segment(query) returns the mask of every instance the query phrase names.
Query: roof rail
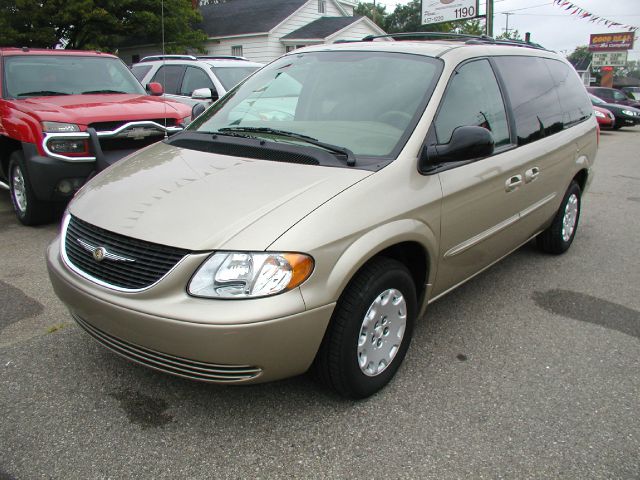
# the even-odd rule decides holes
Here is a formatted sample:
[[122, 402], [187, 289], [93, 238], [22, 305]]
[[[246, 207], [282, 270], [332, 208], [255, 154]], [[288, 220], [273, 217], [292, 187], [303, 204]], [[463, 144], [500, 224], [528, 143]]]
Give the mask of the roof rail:
[[370, 42], [380, 38], [391, 38], [395, 40], [447, 40], [460, 41], [470, 45], [477, 44], [485, 44], [502, 45], [517, 46], [537, 49], [546, 50], [544, 47], [536, 43], [510, 39], [498, 39], [485, 35], [476, 35], [440, 32], [401, 32], [401, 33], [378, 35], [371, 35], [364, 37], [361, 41], [366, 42]]
[[200, 55], [195, 58], [199, 59], [210, 60], [215, 60], [219, 59], [224, 60], [238, 60], [249, 61], [246, 57], [230, 55]]
[[147, 56], [141, 59], [139, 63], [151, 61], [164, 60], [197, 60], [196, 56], [190, 55], [153, 55], [151, 56]]

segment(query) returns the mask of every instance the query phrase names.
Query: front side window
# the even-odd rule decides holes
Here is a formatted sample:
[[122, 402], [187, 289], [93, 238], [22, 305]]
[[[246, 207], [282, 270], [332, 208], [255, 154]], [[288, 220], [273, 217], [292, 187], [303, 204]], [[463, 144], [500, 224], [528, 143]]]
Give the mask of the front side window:
[[202, 69], [195, 67], [187, 67], [182, 83], [180, 94], [186, 96], [191, 96], [194, 90], [203, 88], [207, 88], [211, 89], [212, 93], [215, 92], [215, 88], [209, 77]]
[[71, 55], [17, 55], [4, 57], [4, 84], [8, 98], [24, 98], [38, 96], [51, 96], [60, 95], [125, 93], [145, 94], [144, 90], [128, 68], [118, 58]]
[[151, 81], [162, 84], [164, 89], [165, 93], [175, 95], [179, 94], [181, 81], [186, 68], [184, 65], [163, 65], [158, 70]]
[[455, 129], [461, 126], [480, 126], [492, 132], [496, 146], [506, 145], [510, 143], [509, 129], [504, 104], [496, 78], [490, 65], [487, 60], [477, 60], [465, 64], [457, 69], [447, 89], [435, 122], [435, 126], [438, 143], [448, 143]]
[[[431, 57], [383, 52], [332, 51], [303, 53], [281, 58], [256, 73], [216, 104], [190, 126], [189, 130], [212, 132], [230, 128], [271, 128], [309, 136], [322, 142], [349, 148], [356, 156], [391, 157], [412, 131], [419, 115], [424, 109], [442, 69], [442, 61]], [[276, 139], [283, 142], [292, 140]]]

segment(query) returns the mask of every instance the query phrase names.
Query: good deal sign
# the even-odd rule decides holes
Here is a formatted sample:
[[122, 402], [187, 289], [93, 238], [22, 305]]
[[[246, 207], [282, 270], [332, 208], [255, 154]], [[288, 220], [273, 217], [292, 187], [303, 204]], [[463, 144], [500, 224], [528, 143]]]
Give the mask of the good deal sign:
[[478, 12], [478, 0], [422, 0], [422, 24], [431, 24], [465, 19], [477, 17]]

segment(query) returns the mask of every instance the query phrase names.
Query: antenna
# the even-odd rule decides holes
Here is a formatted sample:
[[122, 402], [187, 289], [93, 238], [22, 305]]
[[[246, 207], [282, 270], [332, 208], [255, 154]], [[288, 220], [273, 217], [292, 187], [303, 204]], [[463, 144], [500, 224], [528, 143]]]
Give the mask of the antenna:
[[[165, 47], [165, 37], [164, 14], [164, 0], [161, 0], [161, 25], [162, 47], [162, 52], [163, 58], [162, 62], [163, 78], [163, 91], [166, 87], [166, 74]], [[166, 97], [166, 93], [163, 93], [163, 98], [164, 116], [164, 125], [165, 127], [164, 136], [166, 140], [168, 138], [167, 127], [167, 112]]]

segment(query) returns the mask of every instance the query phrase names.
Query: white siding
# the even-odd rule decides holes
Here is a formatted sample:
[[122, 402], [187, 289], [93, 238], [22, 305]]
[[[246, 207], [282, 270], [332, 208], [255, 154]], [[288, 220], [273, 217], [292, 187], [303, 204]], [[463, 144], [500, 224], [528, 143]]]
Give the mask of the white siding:
[[370, 26], [370, 25], [363, 21], [360, 21], [355, 24], [350, 26], [346, 29], [338, 33], [338, 35], [333, 36], [329, 39], [332, 43], [338, 40], [357, 40], [361, 39], [366, 36], [371, 35], [378, 35], [381, 33]]
[[218, 40], [211, 40], [205, 43], [205, 47], [208, 54], [215, 55], [232, 55], [232, 46], [242, 46], [243, 52], [243, 56], [252, 61], [264, 63], [268, 63], [281, 54], [270, 49], [267, 35], [252, 36], [229, 38]]
[[329, 16], [333, 17], [344, 16], [338, 8], [333, 0], [326, 0], [326, 6], [324, 15], [318, 12], [318, 0], [309, 0], [306, 4], [293, 15], [276, 28], [270, 35], [268, 49], [273, 54], [275, 58], [285, 53], [285, 47], [280, 41], [281, 38], [294, 31], [306, 25], [323, 16]]

